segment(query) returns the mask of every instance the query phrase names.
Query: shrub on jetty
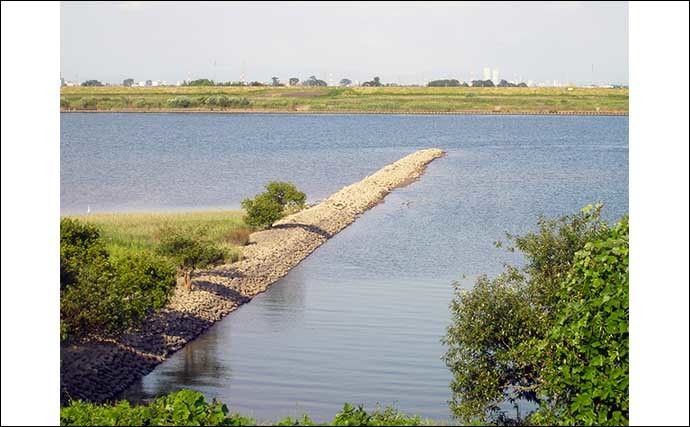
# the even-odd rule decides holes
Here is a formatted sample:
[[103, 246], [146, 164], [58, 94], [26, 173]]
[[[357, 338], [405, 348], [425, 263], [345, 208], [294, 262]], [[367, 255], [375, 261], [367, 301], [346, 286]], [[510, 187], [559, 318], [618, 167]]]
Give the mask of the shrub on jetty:
[[253, 199], [246, 199], [242, 201], [242, 206], [247, 213], [244, 219], [249, 226], [260, 227], [269, 226], [286, 214], [304, 208], [306, 200], [306, 194], [298, 190], [295, 185], [288, 182], [273, 181], [266, 184], [266, 191], [258, 195]]
[[164, 305], [174, 284], [174, 270], [168, 262], [147, 252], [132, 252], [113, 258], [107, 250], [97, 227], [64, 217], [61, 221], [60, 252], [60, 319], [61, 339], [78, 338], [94, 333], [119, 333], [134, 325], [152, 311]]
[[225, 259], [225, 253], [212, 242], [205, 238], [203, 231], [197, 231], [195, 235], [187, 231], [170, 230], [164, 232], [158, 249], [159, 253], [173, 259], [178, 267], [178, 271], [184, 276], [184, 286], [187, 291], [191, 291], [191, 275], [195, 269], [217, 264], [222, 263]]
[[[230, 413], [226, 405], [214, 400], [209, 404], [200, 392], [189, 390], [183, 390], [158, 398], [146, 406], [132, 406], [126, 401], [121, 401], [113, 405], [97, 405], [79, 401], [71, 402], [69, 406], [60, 409], [60, 426], [136, 426], [173, 425], [184, 426], [189, 425], [212, 426], [246, 426], [257, 425], [255, 420], [235, 413]], [[346, 403], [341, 412], [337, 414], [331, 422], [323, 425], [342, 426], [415, 426], [425, 424], [419, 416], [406, 416], [390, 406], [383, 409], [377, 406], [373, 412], [367, 412], [361, 405], [357, 407]], [[272, 425], [280, 426], [309, 426], [318, 425], [305, 413], [301, 418], [294, 419], [288, 416]]]
[[[524, 253], [527, 261], [523, 269], [510, 267], [496, 279], [480, 277], [471, 291], [464, 291], [458, 286], [451, 305], [452, 321], [444, 340], [448, 348], [445, 359], [454, 376], [451, 386], [453, 392], [452, 413], [465, 422], [527, 422], [531, 424], [601, 424], [622, 425], [628, 422], [628, 225], [626, 216], [611, 229], [600, 217], [601, 205], [585, 207], [579, 214], [554, 220], [539, 219], [539, 231], [522, 236], [509, 236], [516, 248]], [[498, 407], [502, 402], [532, 401], [540, 408], [525, 419], [512, 419]]]

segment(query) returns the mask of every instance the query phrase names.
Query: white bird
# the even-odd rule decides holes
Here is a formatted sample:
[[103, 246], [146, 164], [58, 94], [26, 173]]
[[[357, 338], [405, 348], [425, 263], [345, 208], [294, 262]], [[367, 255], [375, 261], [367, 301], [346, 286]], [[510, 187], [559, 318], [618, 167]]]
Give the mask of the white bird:
[[91, 210], [90, 209], [90, 205], [87, 204], [87, 214], [90, 214]]

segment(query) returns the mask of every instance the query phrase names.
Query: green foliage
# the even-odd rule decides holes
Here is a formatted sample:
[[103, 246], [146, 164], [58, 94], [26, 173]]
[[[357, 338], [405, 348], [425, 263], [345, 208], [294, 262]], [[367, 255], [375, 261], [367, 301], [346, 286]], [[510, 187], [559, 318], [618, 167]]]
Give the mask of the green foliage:
[[356, 409], [353, 405], [346, 403], [341, 411], [335, 417], [330, 425], [337, 426], [414, 426], [423, 424], [421, 420], [418, 416], [409, 417], [399, 413], [396, 409], [389, 407], [382, 411], [378, 404], [374, 411], [370, 414], [365, 411], [361, 404]]
[[167, 103], [170, 107], [181, 108], [186, 108], [192, 105], [192, 99], [187, 96], [177, 96], [172, 98], [168, 99]]
[[540, 348], [539, 357], [545, 360], [543, 371], [543, 384], [540, 390], [545, 396], [541, 410], [534, 418], [542, 424], [558, 423], [569, 425], [627, 425], [629, 416], [628, 380], [629, 376], [629, 337], [628, 333], [629, 313], [628, 259], [629, 231], [627, 218], [623, 218], [605, 237], [585, 244], [584, 248], [576, 254], [574, 264], [559, 291], [558, 317]]
[[60, 108], [65, 109], [70, 108], [70, 103], [68, 99], [64, 97], [61, 96], [60, 99]]
[[531, 304], [523, 276], [516, 269], [510, 269], [496, 279], [490, 280], [485, 277], [480, 277], [471, 291], [466, 291], [456, 285], [456, 295], [451, 304], [452, 321], [444, 341], [448, 348], [445, 359], [453, 375], [451, 386], [453, 393], [451, 408], [453, 414], [465, 422], [494, 420], [501, 415], [498, 404], [510, 399], [520, 398], [533, 400], [536, 367], [530, 351], [526, 351], [522, 343], [530, 341], [544, 330], [544, 318], [536, 307]]
[[[453, 374], [451, 411], [464, 422], [520, 422], [525, 420], [512, 420], [499, 410], [499, 405], [505, 402], [530, 401], [542, 405], [543, 411], [532, 422], [559, 422], [564, 420], [547, 416], [547, 412], [563, 414], [578, 394], [573, 378], [564, 384], [552, 380], [577, 362], [593, 366], [615, 354], [619, 357], [626, 357], [625, 372], [617, 371], [617, 385], [627, 384], [627, 318], [621, 311], [611, 320], [598, 320], [615, 323], [616, 332], [625, 329], [626, 338], [614, 337], [621, 344], [611, 354], [607, 348], [605, 359], [600, 359], [590, 349], [602, 347], [607, 341], [600, 335], [588, 342], [584, 337], [579, 342], [573, 334], [576, 327], [591, 327], [596, 323], [581, 316], [586, 307], [592, 310], [592, 319], [605, 317], [594, 312], [600, 309], [590, 286], [575, 277], [591, 277], [582, 270], [582, 257], [612, 231], [600, 217], [601, 205], [589, 205], [578, 214], [553, 220], [540, 219], [538, 231], [521, 236], [508, 236], [515, 244], [509, 250], [519, 250], [525, 254], [526, 264], [522, 269], [508, 266], [505, 272], [495, 279], [480, 277], [472, 290], [466, 291], [456, 285], [456, 296], [451, 304], [452, 322], [443, 341], [449, 347], [444, 359]], [[624, 286], [621, 280], [607, 276], [595, 282], [619, 290]], [[628, 398], [619, 388], [607, 388], [610, 397], [618, 402]], [[623, 258], [627, 276], [627, 238], [616, 251]], [[625, 419], [627, 412], [620, 410], [620, 419], [610, 410], [605, 416], [608, 422]], [[602, 296], [607, 303], [627, 305], [627, 278], [624, 301]], [[575, 372], [579, 382], [586, 374], [588, 382], [595, 371]], [[568, 348], [579, 352], [568, 360], [562, 352]], [[608, 255], [596, 255], [604, 261], [614, 262]], [[584, 423], [587, 419], [573, 417], [576, 423]], [[555, 342], [558, 337], [563, 340], [560, 346]], [[547, 389], [546, 383], [559, 388]], [[587, 267], [592, 267], [590, 254]]]
[[93, 333], [119, 333], [136, 324], [153, 310], [162, 307], [165, 303], [174, 283], [174, 269], [165, 260], [145, 252], [131, 253], [121, 257], [112, 258], [106, 249], [99, 230], [93, 225], [82, 223], [76, 219], [62, 218], [61, 223], [60, 253], [61, 263], [60, 326], [61, 340], [80, 338]]
[[327, 83], [323, 80], [319, 79], [314, 76], [310, 76], [308, 79], [303, 81], [301, 85], [308, 86], [319, 86], [323, 87], [327, 86]]
[[[188, 426], [243, 426], [256, 425], [255, 420], [236, 414], [229, 414], [227, 406], [216, 401], [209, 404], [201, 393], [190, 390], [183, 390], [158, 398], [147, 406], [131, 406], [126, 400], [110, 405], [96, 405], [75, 400], [60, 410], [60, 426], [148, 426], [165, 425]], [[423, 424], [419, 416], [406, 416], [390, 406], [382, 410], [378, 405], [373, 412], [367, 413], [361, 405], [356, 408], [347, 402], [329, 425], [338, 426], [414, 426]], [[295, 419], [287, 417], [274, 424], [280, 426], [309, 426], [318, 425], [305, 413], [301, 418]]]
[[442, 80], [437, 80], [431, 81], [426, 85], [429, 87], [457, 87], [461, 85], [459, 81], [456, 79], [444, 79]]
[[246, 212], [245, 221], [249, 226], [260, 227], [269, 226], [282, 217], [288, 212], [292, 212], [301, 209], [305, 206], [306, 198], [306, 194], [298, 190], [292, 183], [273, 181], [266, 185], [266, 191], [258, 195], [253, 199], [246, 199], [242, 201], [242, 206]]
[[100, 232], [97, 227], [69, 218], [62, 218], [60, 222], [60, 279], [61, 289], [65, 289], [76, 284], [78, 274], [86, 265], [97, 264], [102, 264], [108, 261], [109, 256], [101, 239]]
[[189, 390], [183, 390], [159, 398], [147, 406], [132, 406], [126, 401], [119, 402], [114, 405], [96, 405], [79, 401], [73, 402], [67, 407], [61, 408], [60, 415], [60, 426], [161, 426], [165, 425], [184, 426], [246, 426], [255, 425], [254, 420], [234, 414], [229, 415], [226, 405], [214, 401], [208, 404], [201, 393]]
[[198, 79], [187, 82], [184, 82], [183, 86], [215, 86], [215, 84], [213, 80], [202, 78], [203, 79]]
[[247, 225], [254, 227], [262, 227], [269, 226], [279, 219], [283, 217], [283, 207], [269, 195], [264, 193], [258, 195], [253, 199], [244, 199], [242, 202], [242, 206], [246, 213], [244, 220]]
[[133, 101], [135, 102], [133, 103], [134, 107], [140, 108], [144, 108], [149, 106], [149, 105], [145, 98], [139, 98]]
[[212, 95], [205, 99], [203, 103], [208, 106], [229, 107], [239, 108], [240, 107], [248, 107], [251, 103], [245, 98], [232, 98], [222, 94], [218, 95]]
[[284, 208], [300, 208], [304, 207], [306, 200], [306, 194], [298, 190], [295, 185], [288, 182], [273, 181], [266, 184], [266, 193], [274, 200]]
[[88, 80], [81, 83], [81, 86], [85, 87], [104, 86], [100, 81], [96, 80]]
[[174, 278], [175, 270], [166, 260], [147, 252], [141, 252], [126, 255], [115, 259], [114, 265], [115, 285], [121, 294], [124, 302], [122, 309], [124, 318], [123, 322], [134, 323], [143, 318], [152, 311], [163, 307], [167, 301], [170, 290], [175, 284]]
[[191, 270], [221, 263], [225, 260], [225, 253], [212, 242], [205, 238], [205, 234], [203, 230], [198, 230], [194, 233], [186, 230], [168, 229], [163, 232], [163, 236], [157, 249], [159, 253], [173, 259], [181, 270]]
[[79, 100], [78, 105], [80, 109], [95, 109], [97, 108], [98, 100], [97, 98], [89, 96], [90, 97], [84, 97]]
[[152, 311], [164, 305], [175, 282], [174, 270], [166, 261], [144, 252], [114, 259], [98, 258], [83, 266], [79, 272], [76, 286], [71, 286], [61, 293], [61, 318], [67, 336], [81, 337], [91, 333], [119, 333], [136, 324]]
[[294, 419], [288, 416], [279, 421], [274, 425], [278, 426], [312, 426], [319, 425], [314, 423], [314, 422], [307, 414], [303, 414], [301, 418]]

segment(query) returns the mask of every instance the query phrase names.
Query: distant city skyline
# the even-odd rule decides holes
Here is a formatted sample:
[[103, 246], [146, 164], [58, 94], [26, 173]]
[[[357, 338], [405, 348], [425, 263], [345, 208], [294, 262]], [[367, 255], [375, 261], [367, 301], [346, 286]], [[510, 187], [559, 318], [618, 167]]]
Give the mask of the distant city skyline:
[[552, 82], [580, 84], [628, 84], [628, 3], [476, 3], [414, 2], [401, 4], [274, 2], [179, 3], [119, 2], [88, 3], [61, 2], [61, 76], [70, 81], [98, 80], [120, 85], [124, 79], [165, 81], [170, 84], [189, 79], [207, 78], [217, 81], [270, 81], [274, 75], [285, 83], [293, 76], [303, 80], [313, 75], [335, 85], [344, 77], [358, 83], [379, 76], [384, 83], [423, 84], [431, 80], [451, 78], [466, 81], [485, 79], [487, 69], [500, 79], [538, 83]]

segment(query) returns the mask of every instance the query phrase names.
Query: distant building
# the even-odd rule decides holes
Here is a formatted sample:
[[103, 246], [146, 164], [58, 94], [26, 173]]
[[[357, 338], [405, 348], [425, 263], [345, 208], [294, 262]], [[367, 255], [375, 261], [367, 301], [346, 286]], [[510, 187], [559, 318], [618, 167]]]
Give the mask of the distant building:
[[491, 80], [491, 68], [489, 67], [485, 67], [483, 70], [483, 80]]
[[497, 69], [493, 69], [491, 79], [496, 86], [500, 81], [499, 78], [499, 70]]

